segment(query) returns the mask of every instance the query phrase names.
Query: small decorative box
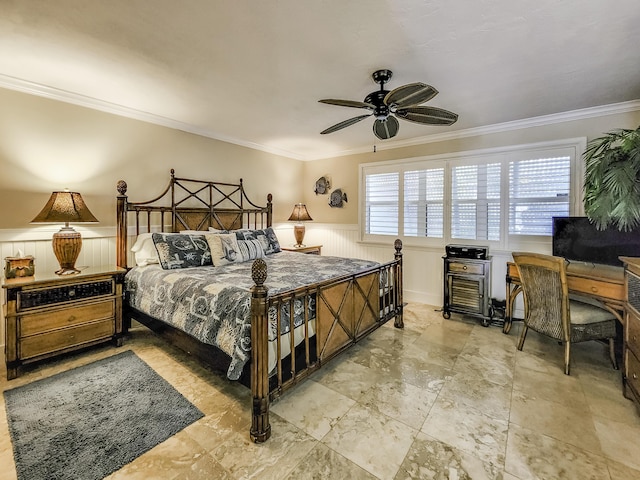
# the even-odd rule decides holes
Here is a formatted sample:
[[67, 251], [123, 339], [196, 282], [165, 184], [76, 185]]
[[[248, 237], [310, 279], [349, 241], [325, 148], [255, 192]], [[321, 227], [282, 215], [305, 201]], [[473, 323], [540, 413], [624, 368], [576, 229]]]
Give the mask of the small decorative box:
[[23, 257], [5, 257], [5, 278], [9, 279], [14, 278], [33, 276], [35, 273], [34, 260], [34, 256], [25, 256]]

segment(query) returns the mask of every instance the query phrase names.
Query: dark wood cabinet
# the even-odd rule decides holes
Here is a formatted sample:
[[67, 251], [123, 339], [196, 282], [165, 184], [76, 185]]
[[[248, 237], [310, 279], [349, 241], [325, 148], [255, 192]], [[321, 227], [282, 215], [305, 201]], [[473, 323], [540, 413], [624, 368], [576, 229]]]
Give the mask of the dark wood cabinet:
[[443, 316], [449, 319], [452, 312], [476, 316], [482, 319], [483, 325], [488, 326], [490, 315], [491, 267], [491, 258], [485, 259], [472, 259], [464, 258], [444, 257], [444, 295]]

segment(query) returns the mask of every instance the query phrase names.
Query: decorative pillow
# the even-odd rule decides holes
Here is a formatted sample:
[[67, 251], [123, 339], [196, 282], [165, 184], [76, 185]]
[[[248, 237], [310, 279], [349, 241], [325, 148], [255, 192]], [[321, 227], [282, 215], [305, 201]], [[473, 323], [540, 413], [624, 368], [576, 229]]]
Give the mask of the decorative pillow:
[[153, 233], [152, 236], [160, 263], [163, 269], [176, 269], [212, 265], [212, 258], [208, 243], [203, 235], [193, 235], [174, 233]]
[[264, 258], [265, 254], [263, 249], [262, 244], [259, 240], [237, 240], [242, 257], [242, 261], [254, 260], [258, 258]]
[[243, 261], [243, 259], [237, 240], [236, 235], [232, 234], [207, 234], [206, 239], [210, 248], [213, 265], [218, 266], [226, 265], [232, 263], [239, 263]]
[[280, 245], [273, 227], [268, 227], [267, 229], [253, 230], [244, 229], [236, 231], [236, 237], [240, 240], [259, 240], [261, 243], [265, 254], [268, 255], [282, 251], [281, 250]]
[[138, 236], [135, 243], [131, 249], [134, 254], [136, 265], [142, 266], [159, 263], [158, 255], [152, 237], [152, 233], [143, 233]]

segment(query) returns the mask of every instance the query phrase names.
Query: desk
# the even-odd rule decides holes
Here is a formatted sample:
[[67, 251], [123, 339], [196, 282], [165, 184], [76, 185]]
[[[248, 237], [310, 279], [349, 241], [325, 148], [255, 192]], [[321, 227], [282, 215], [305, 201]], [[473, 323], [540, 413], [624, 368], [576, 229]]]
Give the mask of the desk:
[[[567, 280], [569, 292], [590, 297], [599, 301], [610, 311], [615, 315], [619, 322], [623, 325], [624, 306], [626, 298], [624, 279], [624, 269], [620, 267], [580, 262], [571, 262], [567, 267]], [[503, 328], [503, 333], [508, 334], [512, 324], [512, 312], [516, 297], [522, 290], [518, 269], [514, 262], [507, 262], [505, 322]]]

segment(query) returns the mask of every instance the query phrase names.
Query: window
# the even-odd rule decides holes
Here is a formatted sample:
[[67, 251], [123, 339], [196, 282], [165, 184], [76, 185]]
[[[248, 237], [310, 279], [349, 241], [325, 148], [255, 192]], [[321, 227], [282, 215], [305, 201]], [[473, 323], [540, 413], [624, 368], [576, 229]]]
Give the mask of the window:
[[509, 163], [509, 233], [513, 235], [552, 235], [552, 226], [550, 220], [553, 216], [568, 216], [570, 211], [569, 205], [570, 185], [570, 156], [565, 156], [516, 161]]
[[451, 211], [451, 238], [458, 239], [470, 239], [499, 241], [500, 237], [500, 173], [501, 167], [500, 163], [452, 166]]
[[580, 214], [582, 173], [580, 159], [586, 144], [585, 138], [566, 141], [515, 147], [376, 164], [361, 165], [363, 216], [361, 221], [363, 238], [372, 240], [378, 235], [397, 235], [434, 245], [460, 241], [490, 244], [506, 247], [519, 236], [542, 237], [552, 235], [552, 217]]
[[408, 171], [404, 173], [404, 236], [417, 236], [443, 238], [444, 234], [444, 178], [445, 170], [442, 168]]
[[368, 234], [383, 235], [398, 235], [398, 229], [399, 179], [399, 173], [385, 173], [379, 174], [366, 175], [366, 185], [365, 183], [366, 197], [365, 208], [366, 212], [365, 231]]

